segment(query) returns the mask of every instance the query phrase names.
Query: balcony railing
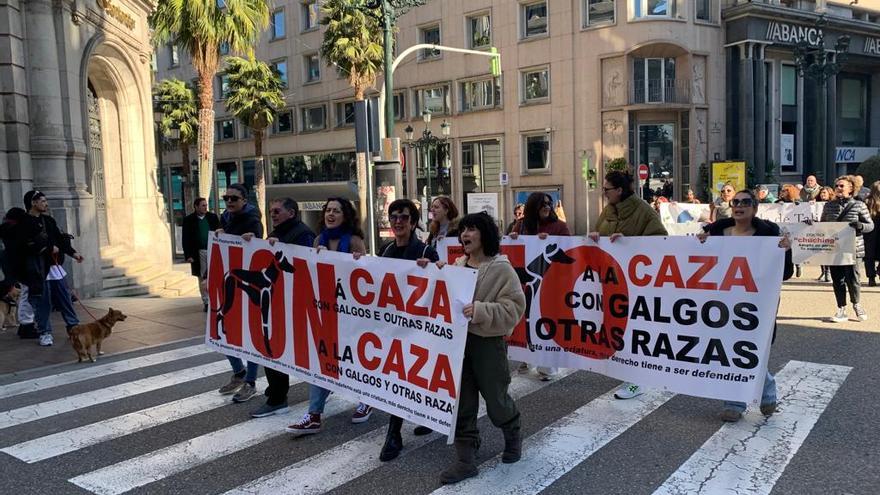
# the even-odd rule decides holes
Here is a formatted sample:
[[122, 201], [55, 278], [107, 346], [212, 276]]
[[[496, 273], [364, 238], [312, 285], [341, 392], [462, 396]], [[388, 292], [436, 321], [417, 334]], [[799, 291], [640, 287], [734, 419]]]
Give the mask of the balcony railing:
[[691, 80], [669, 79], [650, 79], [648, 80], [635, 80], [631, 81], [629, 100], [629, 104], [662, 104], [666, 103], [687, 104], [691, 103]]

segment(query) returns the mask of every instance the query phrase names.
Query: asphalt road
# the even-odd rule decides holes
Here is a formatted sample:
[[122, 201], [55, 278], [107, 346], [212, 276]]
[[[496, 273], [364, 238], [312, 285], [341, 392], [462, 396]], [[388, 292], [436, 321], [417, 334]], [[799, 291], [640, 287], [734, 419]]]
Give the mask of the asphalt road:
[[[880, 344], [876, 323], [852, 323], [836, 326], [820, 321], [834, 310], [829, 286], [807, 282], [807, 277], [786, 286], [770, 368], [779, 375], [780, 410], [768, 420], [751, 410], [740, 423], [724, 425], [718, 418], [720, 402], [653, 391], [631, 401], [615, 401], [608, 396], [620, 382], [588, 372], [574, 372], [547, 384], [533, 375], [515, 375], [511, 386], [524, 420], [525, 458], [513, 465], [497, 464], [503, 444], [501, 433], [482, 417], [481, 476], [455, 487], [448, 493], [641, 494], [875, 494], [880, 492], [880, 450], [877, 439], [877, 366]], [[367, 424], [353, 425], [348, 419], [355, 405], [334, 394], [328, 402], [323, 433], [296, 439], [283, 432], [283, 427], [302, 416], [308, 401], [307, 384], [297, 382], [290, 391], [291, 413], [255, 420], [248, 413], [260, 405], [260, 396], [244, 404], [233, 404], [215, 393], [228, 378], [228, 364], [217, 355], [202, 351], [198, 339], [107, 357], [94, 365], [65, 365], [0, 377], [0, 493], [30, 494], [141, 493], [205, 494], [252, 493], [422, 494], [438, 490], [438, 474], [454, 457], [441, 436], [413, 437], [406, 425], [405, 452], [392, 463], [377, 462], [388, 415], [377, 411]], [[880, 320], [880, 295], [873, 289], [864, 294], [866, 307]]]

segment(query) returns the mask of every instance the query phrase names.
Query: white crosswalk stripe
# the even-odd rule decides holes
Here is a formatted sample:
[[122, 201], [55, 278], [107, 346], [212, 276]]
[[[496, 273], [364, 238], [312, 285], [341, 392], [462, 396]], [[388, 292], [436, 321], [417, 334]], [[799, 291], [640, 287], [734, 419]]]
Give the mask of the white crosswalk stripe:
[[225, 372], [230, 372], [230, 366], [228, 361], [224, 360], [186, 369], [176, 371], [83, 393], [69, 397], [22, 407], [0, 413], [0, 430], [72, 411], [86, 407], [157, 390], [174, 385], [207, 377]]
[[0, 399], [92, 379], [183, 359], [214, 352], [203, 344], [191, 346], [103, 364], [91, 365], [72, 371], [45, 376], [4, 385], [0, 385]]
[[[708, 438], [682, 465], [667, 464], [654, 495], [734, 493], [753, 495], [769, 495], [851, 371], [851, 367], [791, 361], [777, 375], [780, 411], [768, 418], [751, 411], [738, 423], [718, 425], [718, 429], [706, 431]], [[31, 422], [95, 405], [152, 392], [186, 382], [231, 371], [227, 361], [221, 360], [1, 412], [0, 430], [8, 429], [22, 438], [0, 450], [12, 462], [37, 463], [75, 452], [100, 452], [104, 443], [151, 429], [161, 432], [173, 422], [210, 421], [231, 401], [214, 390], [200, 390], [195, 395], [97, 421], [72, 417], [74, 428], [41, 436], [36, 428], [18, 428]], [[502, 464], [498, 455], [480, 464], [480, 475], [454, 485], [415, 490], [419, 493], [510, 494], [523, 495], [541, 493], [605, 448], [619, 448], [612, 442], [677, 396], [663, 391], [650, 391], [632, 400], [618, 401], [611, 392], [574, 404], [574, 410], [524, 439], [523, 458], [515, 464]], [[291, 413], [254, 420], [241, 416], [241, 422], [172, 440], [172, 445], [154, 450], [132, 450], [122, 442], [116, 442], [105, 461], [70, 471], [61, 479], [99, 495], [118, 495], [134, 490], [161, 491], [172, 477], [186, 472], [195, 476], [215, 461], [230, 459], [239, 452], [284, 435], [284, 427], [308, 412], [308, 400], [291, 406]], [[386, 466], [377, 459], [386, 431], [385, 423], [373, 423], [351, 426], [343, 439], [306, 458], [296, 456], [295, 450], [285, 454], [292, 459], [286, 467], [206, 488], [206, 492], [230, 495], [319, 494], [353, 483]], [[204, 347], [199, 345], [109, 363], [97, 373], [98, 366], [5, 385], [0, 390], [0, 399], [163, 363], [200, 356]], [[436, 433], [417, 437], [405, 426], [403, 451], [392, 467], [396, 469], [429, 444], [439, 446], [446, 438]], [[516, 400], [541, 391], [549, 384], [528, 376], [514, 375], [509, 391]], [[323, 419], [351, 412], [356, 405], [337, 393], [327, 403]], [[563, 370], [558, 380], [582, 380], [586, 375], [569, 378], [575, 371]], [[414, 475], [407, 467], [407, 476], [439, 476], [439, 470]], [[481, 404], [480, 416], [485, 416], [485, 405]]]

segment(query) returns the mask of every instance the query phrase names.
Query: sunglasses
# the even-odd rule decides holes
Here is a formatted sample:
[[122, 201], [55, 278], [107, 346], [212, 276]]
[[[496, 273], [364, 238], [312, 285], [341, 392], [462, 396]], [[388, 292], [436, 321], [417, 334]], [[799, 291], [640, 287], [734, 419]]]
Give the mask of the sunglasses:
[[224, 195], [226, 196], [222, 196], [222, 198], [225, 202], [229, 203], [231, 202], [235, 202], [239, 201], [243, 199], [241, 196], [232, 196]]
[[411, 218], [409, 214], [390, 214], [389, 218], [391, 222], [398, 222], [396, 221], [404, 222], [408, 222]]
[[735, 199], [731, 200], [731, 205], [734, 207], [742, 206], [745, 207], [750, 207], [755, 205], [755, 201], [750, 198], [745, 198], [743, 199]]
[[552, 207], [552, 202], [548, 201], [544, 201], [542, 204], [543, 206], [548, 207]]
[[838, 188], [845, 188], [846, 186], [846, 184], [840, 183], [841, 184], [836, 184], [835, 187]]

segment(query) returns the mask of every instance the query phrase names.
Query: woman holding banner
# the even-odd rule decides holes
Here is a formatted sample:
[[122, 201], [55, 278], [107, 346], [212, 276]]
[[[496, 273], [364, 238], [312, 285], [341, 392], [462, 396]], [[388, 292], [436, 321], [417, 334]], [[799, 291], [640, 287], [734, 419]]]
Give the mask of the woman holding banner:
[[[367, 252], [358, 214], [350, 201], [346, 199], [337, 197], [330, 197], [323, 207], [323, 213], [320, 223], [320, 235], [315, 239], [314, 247], [319, 250], [326, 249], [339, 252], [351, 253], [356, 259]], [[313, 434], [320, 432], [322, 428], [322, 422], [321, 418], [330, 391], [313, 384], [309, 384], [309, 410], [300, 421], [288, 426], [285, 430], [298, 436]], [[368, 421], [372, 413], [372, 407], [360, 402], [351, 418], [351, 422], [357, 424]]]
[[[566, 236], [571, 235], [566, 223], [559, 219], [555, 211], [552, 197], [548, 194], [541, 192], [534, 192], [529, 195], [525, 204], [523, 216], [514, 226], [509, 235], [511, 239], [516, 239], [520, 235], [537, 235], [540, 239], [544, 239], [549, 235], [555, 235]], [[537, 371], [542, 381], [551, 381], [559, 370], [551, 367], [538, 367]], [[518, 373], [527, 373], [532, 369], [530, 364], [523, 362], [518, 369]]]
[[[733, 218], [719, 220], [704, 227], [704, 231], [696, 237], [703, 243], [708, 236], [765, 236], [780, 237], [782, 233], [778, 225], [769, 221], [757, 218], [759, 200], [751, 190], [743, 190], [736, 193], [731, 202]], [[768, 371], [764, 381], [760, 410], [765, 416], [772, 415], [776, 410], [777, 404], [776, 385], [774, 377]], [[741, 402], [726, 401], [721, 413], [721, 420], [728, 422], [736, 422], [741, 418], [748, 405]], [[787, 235], [779, 241], [779, 247], [786, 250], [783, 274], [783, 280], [789, 279], [792, 275], [794, 270], [791, 255], [791, 242]], [[773, 336], [775, 340], [775, 325]]]
[[429, 235], [427, 243], [432, 247], [436, 249], [437, 242], [444, 237], [457, 237], [458, 233], [457, 227], [459, 211], [456, 206], [450, 198], [445, 196], [438, 196], [432, 201], [430, 209], [432, 220], [429, 225]]
[[[608, 204], [599, 216], [597, 231], [589, 233], [588, 237], [595, 242], [599, 241], [600, 236], [609, 236], [611, 243], [624, 236], [666, 236], [667, 232], [661, 221], [659, 216], [650, 205], [634, 194], [633, 183], [633, 177], [630, 173], [621, 171], [610, 171], [605, 177], [603, 188], [604, 194]], [[631, 383], [625, 383], [615, 392], [614, 397], [621, 400], [633, 398], [643, 393], [639, 385]]]
[[[457, 461], [441, 473], [441, 482], [448, 485], [478, 475], [475, 456], [480, 440], [477, 424], [480, 394], [484, 398], [488, 415], [493, 424], [503, 431], [505, 446], [501, 458], [503, 463], [516, 463], [521, 456], [520, 414], [508, 391], [510, 376], [505, 337], [511, 335], [513, 329], [523, 316], [525, 309], [525, 296], [517, 275], [506, 256], [500, 255], [500, 235], [493, 219], [486, 212], [466, 215], [461, 221], [459, 239], [465, 254], [456, 260], [455, 265], [478, 270], [478, 276], [472, 303], [463, 307], [463, 314], [469, 319], [467, 339], [463, 363], [454, 443], [457, 456]], [[438, 262], [437, 266], [442, 268], [444, 262]]]

